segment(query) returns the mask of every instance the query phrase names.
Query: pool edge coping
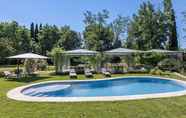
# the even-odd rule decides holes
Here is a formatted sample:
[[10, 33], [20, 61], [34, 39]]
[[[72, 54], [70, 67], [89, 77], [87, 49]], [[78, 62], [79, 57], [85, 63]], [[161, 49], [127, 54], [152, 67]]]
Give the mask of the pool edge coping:
[[171, 80], [180, 84], [184, 84], [186, 87], [186, 81], [171, 78], [156, 76], [122, 76], [120, 77], [116, 77], [100, 79], [90, 80], [62, 80], [48, 81], [36, 83], [31, 84], [15, 88], [9, 91], [8, 90], [7, 96], [8, 98], [19, 101], [32, 102], [87, 102], [106, 101], [117, 101], [136, 100], [148, 99], [159, 98], [163, 98], [181, 96], [186, 95], [186, 90], [174, 92], [160, 93], [149, 94], [137, 95], [118, 96], [107, 96], [89, 97], [38, 97], [28, 96], [21, 93], [23, 90], [27, 88], [35, 85], [52, 83], [57, 82], [67, 83], [70, 82], [89, 82], [96, 81], [113, 80], [123, 78], [128, 78], [141, 77], [139, 78], [148, 77], [152, 77], [156, 79]]

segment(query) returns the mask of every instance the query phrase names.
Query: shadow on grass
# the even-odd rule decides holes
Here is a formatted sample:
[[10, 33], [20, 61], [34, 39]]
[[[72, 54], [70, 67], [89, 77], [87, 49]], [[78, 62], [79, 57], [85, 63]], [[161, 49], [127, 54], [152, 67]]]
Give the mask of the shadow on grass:
[[41, 77], [37, 76], [39, 77], [31, 77], [17, 78], [7, 79], [7, 81], [12, 81], [17, 82], [28, 83], [37, 81], [42, 80], [50, 78], [46, 76], [47, 77]]
[[51, 76], [57, 76], [62, 75], [64, 74], [59, 74], [55, 72], [52, 72], [48, 74]]

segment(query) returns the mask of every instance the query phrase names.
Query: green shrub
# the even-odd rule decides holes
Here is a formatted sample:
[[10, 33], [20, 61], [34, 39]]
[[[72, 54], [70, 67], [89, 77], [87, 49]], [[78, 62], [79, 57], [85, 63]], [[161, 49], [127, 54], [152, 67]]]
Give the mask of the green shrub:
[[170, 71], [167, 71], [163, 72], [163, 75], [171, 75], [171, 72]]
[[155, 75], [163, 75], [165, 73], [163, 71], [157, 68], [153, 68], [155, 69], [150, 70], [150, 74]]
[[4, 77], [4, 73], [0, 71], [0, 77]]
[[165, 58], [166, 56], [164, 54], [158, 53], [151, 53], [149, 54], [145, 54], [142, 56], [141, 57], [140, 61], [142, 64], [154, 66], [154, 67], [157, 66], [158, 62], [159, 62]]
[[158, 68], [162, 69], [160, 70], [169, 71], [180, 71], [180, 70], [182, 66], [180, 61], [179, 60], [167, 58], [168, 59], [165, 59], [159, 62], [158, 64]]

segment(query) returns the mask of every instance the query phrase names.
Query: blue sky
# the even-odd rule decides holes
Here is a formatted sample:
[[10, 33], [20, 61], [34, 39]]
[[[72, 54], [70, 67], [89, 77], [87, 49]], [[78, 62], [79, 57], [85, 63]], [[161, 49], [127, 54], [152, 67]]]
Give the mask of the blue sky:
[[[84, 28], [83, 19], [83, 12], [87, 10], [88, 10], [95, 12], [103, 10], [101, 9], [106, 9], [110, 11], [110, 16], [111, 16], [110, 20], [114, 19], [117, 15], [118, 14], [131, 17], [134, 13], [136, 13], [138, 8], [139, 8], [140, 3], [147, 0], [0, 0], [0, 21], [8, 21], [15, 20], [19, 22], [20, 24], [24, 25], [29, 26], [31, 22], [55, 24], [59, 26], [68, 25], [70, 25], [72, 29], [82, 32]], [[186, 41], [183, 40], [184, 33], [182, 30], [184, 26], [182, 13], [186, 8], [186, 0], [173, 0], [174, 10], [175, 8], [177, 20], [177, 24], [179, 36], [181, 43], [180, 43], [182, 47], [186, 48]], [[156, 8], [158, 8], [162, 6], [162, 0], [151, 0], [156, 6]]]

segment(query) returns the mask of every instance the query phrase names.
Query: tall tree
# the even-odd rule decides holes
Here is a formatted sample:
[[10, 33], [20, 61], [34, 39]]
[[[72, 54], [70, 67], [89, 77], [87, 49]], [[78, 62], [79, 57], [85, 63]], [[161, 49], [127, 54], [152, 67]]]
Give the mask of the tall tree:
[[30, 26], [30, 30], [31, 44], [31, 51], [33, 52], [34, 51], [36, 47], [35, 38], [35, 26], [33, 22], [32, 22]]
[[19, 49], [18, 49], [20, 53], [24, 53], [32, 51], [31, 50], [31, 39], [29, 35], [29, 30], [25, 27], [21, 27], [17, 30], [17, 34], [16, 35], [19, 40]]
[[58, 42], [57, 41], [57, 46], [61, 47], [66, 50], [71, 50], [79, 48], [81, 48], [81, 41], [82, 43], [81, 38], [79, 35], [80, 34], [75, 31], [71, 30], [69, 26], [65, 26], [61, 28], [60, 33], [60, 38]]
[[104, 27], [97, 24], [98, 25], [90, 25], [85, 28], [84, 35], [85, 42], [86, 48], [93, 50], [99, 51], [103, 52], [101, 51], [105, 51], [111, 49], [112, 49], [113, 39], [114, 34], [113, 33], [110, 27]]
[[35, 37], [34, 35], [35, 41], [37, 44], [39, 42], [38, 37], [39, 30], [38, 25], [37, 23], [35, 26], [35, 33], [34, 31], [35, 35], [34, 33]]
[[39, 44], [38, 49], [35, 50], [38, 51], [42, 54], [45, 55], [52, 50], [52, 49], [58, 41], [60, 38], [59, 30], [57, 26], [53, 25], [53, 26], [47, 24], [45, 25], [44, 25], [42, 29], [39, 33], [39, 38], [38, 36], [39, 40]]
[[160, 10], [156, 11], [150, 1], [146, 2], [144, 2], [140, 7], [137, 14], [133, 16], [133, 18], [131, 22], [130, 23], [128, 30], [127, 47], [129, 48], [133, 48], [143, 50], [147, 50], [155, 48], [165, 48], [164, 44], [165, 44], [164, 27], [163, 13]]
[[16, 54], [26, 52], [28, 52], [30, 48], [30, 38], [29, 31], [28, 29], [24, 27], [19, 25], [17, 22], [13, 21], [11, 22], [4, 22], [0, 23], [0, 63], [4, 63], [5, 64], [7, 60], [6, 61], [5, 57]]
[[42, 23], [40, 23], [39, 28], [39, 30], [42, 30], [42, 26], [43, 28]]
[[13, 43], [10, 41], [11, 40], [6, 37], [2, 37], [1, 39], [0, 37], [0, 50], [1, 48], [0, 53], [0, 64], [4, 64], [2, 65], [6, 64], [6, 60], [7, 60], [5, 57], [15, 54], [16, 50], [13, 46]]
[[[184, 26], [183, 31], [186, 32], [186, 10], [184, 13], [183, 11], [184, 21]], [[183, 37], [186, 38], [186, 35]]]
[[118, 48], [122, 46], [122, 41], [125, 37], [126, 39], [126, 34], [128, 26], [129, 20], [129, 18], [128, 17], [124, 17], [120, 15], [118, 15], [118, 17], [110, 24], [112, 25], [110, 25], [114, 34], [114, 37], [113, 48]]
[[88, 11], [84, 13], [85, 18], [84, 21], [85, 25], [86, 25], [85, 29], [83, 33], [84, 34], [85, 46], [89, 49], [100, 51], [102, 52], [103, 51], [108, 50], [112, 48], [113, 40], [113, 34], [114, 36], [112, 29], [111, 29], [106, 21], [108, 20], [109, 16], [109, 12], [106, 10], [101, 11], [103, 12], [99, 12], [96, 14], [91, 13], [93, 12]]
[[30, 26], [30, 33], [32, 34], [30, 34], [32, 39], [35, 39], [35, 26], [33, 22], [32, 22]]
[[166, 18], [165, 22], [166, 30], [167, 39], [168, 43], [167, 48], [171, 50], [178, 50], [178, 46], [177, 31], [176, 22], [175, 13], [173, 8], [172, 1], [170, 0], [164, 0], [164, 8], [165, 20]]

